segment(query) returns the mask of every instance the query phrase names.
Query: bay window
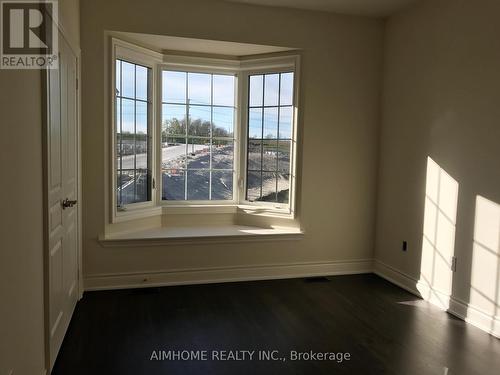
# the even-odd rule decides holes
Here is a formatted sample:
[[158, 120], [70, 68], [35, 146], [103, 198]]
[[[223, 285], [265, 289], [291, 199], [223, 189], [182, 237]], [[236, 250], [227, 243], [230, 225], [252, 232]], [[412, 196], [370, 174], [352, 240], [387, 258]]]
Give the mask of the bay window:
[[127, 217], [131, 212], [146, 212], [161, 209], [164, 214], [174, 211], [205, 207], [205, 212], [222, 207], [255, 209], [293, 216], [296, 166], [297, 70], [298, 56], [282, 56], [252, 59], [214, 59], [173, 55], [165, 55], [113, 39], [112, 87], [114, 91], [112, 127], [113, 193], [113, 218]]

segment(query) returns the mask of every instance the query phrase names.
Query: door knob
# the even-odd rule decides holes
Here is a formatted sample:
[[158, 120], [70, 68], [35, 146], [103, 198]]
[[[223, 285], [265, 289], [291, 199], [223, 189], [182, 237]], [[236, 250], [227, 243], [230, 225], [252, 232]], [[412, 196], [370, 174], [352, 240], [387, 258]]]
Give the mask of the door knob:
[[77, 200], [70, 200], [67, 198], [61, 202], [61, 205], [63, 209], [70, 207], [73, 207], [77, 202]]

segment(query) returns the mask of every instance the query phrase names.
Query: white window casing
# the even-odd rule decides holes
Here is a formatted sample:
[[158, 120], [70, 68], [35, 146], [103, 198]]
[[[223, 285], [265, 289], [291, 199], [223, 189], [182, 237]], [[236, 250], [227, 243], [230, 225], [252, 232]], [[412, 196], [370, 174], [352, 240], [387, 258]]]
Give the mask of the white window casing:
[[[108, 191], [110, 206], [110, 222], [115, 223], [164, 214], [206, 214], [235, 213], [242, 212], [247, 214], [264, 215], [294, 219], [296, 214], [297, 156], [297, 128], [300, 56], [296, 55], [288, 55], [239, 59], [210, 58], [159, 53], [115, 38], [111, 38], [110, 85], [109, 110], [110, 116], [110, 139], [109, 150], [110, 182]], [[226, 200], [188, 201], [190, 200], [162, 201], [162, 177], [161, 173], [162, 159], [161, 143], [162, 97], [162, 73], [165, 69], [196, 73], [230, 74], [235, 76], [235, 87], [234, 151], [233, 168], [235, 172], [233, 182], [233, 200]], [[248, 83], [250, 75], [275, 73], [294, 72], [293, 95], [293, 115], [291, 137], [289, 194], [288, 203], [262, 202], [251, 202], [246, 200], [247, 135], [248, 123]], [[115, 60], [123, 60], [150, 68], [151, 76], [149, 93], [151, 100], [149, 115], [150, 142], [152, 146], [151, 169], [153, 183], [150, 201], [129, 204], [120, 209], [117, 208], [117, 168], [115, 88], [116, 84]]]

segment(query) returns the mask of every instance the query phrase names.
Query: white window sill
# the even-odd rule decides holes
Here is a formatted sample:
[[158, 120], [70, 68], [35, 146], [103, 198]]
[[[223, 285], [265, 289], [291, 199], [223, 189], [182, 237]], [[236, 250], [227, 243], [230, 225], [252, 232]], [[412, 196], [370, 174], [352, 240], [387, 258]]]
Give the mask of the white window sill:
[[280, 209], [263, 206], [255, 205], [234, 204], [230, 205], [185, 205], [155, 206], [135, 209], [131, 209], [117, 212], [113, 219], [113, 223], [119, 223], [144, 218], [164, 215], [195, 214], [207, 215], [216, 214], [228, 214], [251, 215], [266, 217], [273, 217], [289, 219], [293, 219], [294, 215], [287, 209]]
[[233, 225], [225, 225], [223, 226], [171, 227], [172, 228], [163, 227], [118, 233], [108, 234], [99, 238], [99, 242], [106, 247], [127, 246], [131, 247], [136, 246], [159, 246], [185, 244], [228, 243], [255, 241], [292, 240], [301, 239], [305, 234], [298, 228], [262, 228], [253, 226]]

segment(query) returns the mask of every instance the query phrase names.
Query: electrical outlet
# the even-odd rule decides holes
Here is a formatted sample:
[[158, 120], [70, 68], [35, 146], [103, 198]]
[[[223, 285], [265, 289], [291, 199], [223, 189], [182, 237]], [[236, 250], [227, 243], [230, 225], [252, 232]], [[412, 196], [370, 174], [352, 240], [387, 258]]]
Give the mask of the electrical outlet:
[[407, 241], [403, 241], [402, 246], [402, 251], [406, 252], [408, 247]]

